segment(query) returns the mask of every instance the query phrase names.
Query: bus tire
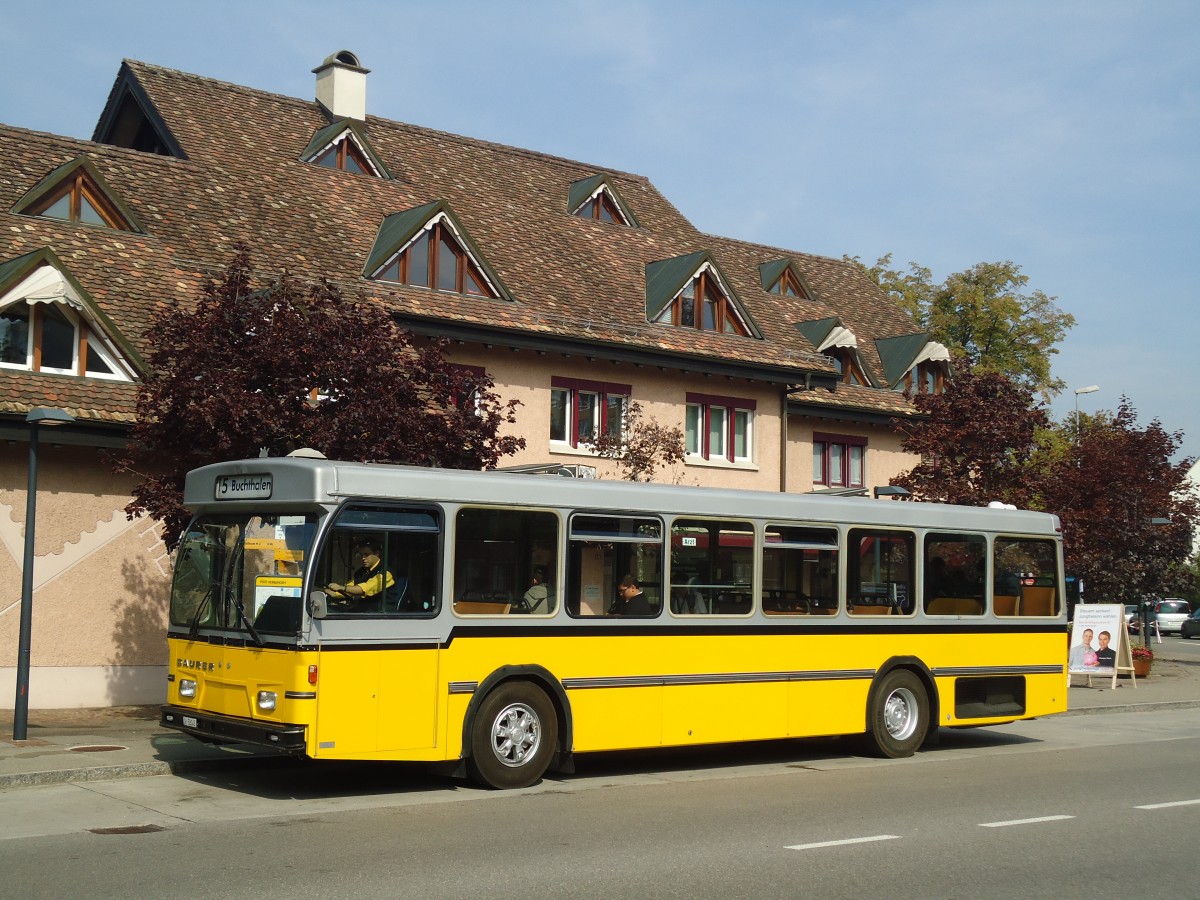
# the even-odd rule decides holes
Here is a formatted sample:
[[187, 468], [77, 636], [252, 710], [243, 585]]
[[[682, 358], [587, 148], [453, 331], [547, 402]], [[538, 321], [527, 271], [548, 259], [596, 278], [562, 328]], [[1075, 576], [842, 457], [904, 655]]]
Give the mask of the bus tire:
[[550, 764], [557, 743], [558, 723], [554, 705], [544, 691], [527, 681], [510, 681], [501, 684], [484, 698], [472, 725], [469, 770], [474, 780], [486, 786], [499, 789], [526, 788], [540, 779]]
[[922, 681], [911, 671], [904, 669], [893, 669], [879, 682], [873, 696], [869, 716], [867, 737], [871, 749], [881, 756], [889, 758], [905, 758], [913, 755], [925, 740], [929, 727], [929, 701]]

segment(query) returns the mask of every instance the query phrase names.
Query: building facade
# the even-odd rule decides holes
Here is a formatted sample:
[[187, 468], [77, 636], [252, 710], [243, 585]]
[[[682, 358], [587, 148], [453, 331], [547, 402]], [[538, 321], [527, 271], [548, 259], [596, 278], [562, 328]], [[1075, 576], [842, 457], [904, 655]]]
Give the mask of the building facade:
[[619, 428], [628, 403], [638, 402], [644, 417], [684, 430], [688, 456], [658, 480], [767, 491], [856, 490], [867, 492], [913, 465], [889, 423], [913, 412], [907, 392], [941, 390], [949, 355], [882, 294], [854, 264], [699, 232], [645, 177], [382, 119], [367, 113], [367, 68], [344, 50], [316, 68], [315, 102], [289, 98], [133, 61], [124, 61], [90, 142], [0, 125], [0, 378], [0, 533], [10, 593], [0, 599], [0, 707], [13, 703], [31, 409], [64, 408], [76, 422], [42, 430], [35, 548], [31, 708], [156, 702], [165, 694], [165, 600], [171, 568], [156, 522], [125, 518], [131, 482], [113, 473], [112, 451], [126, 442], [147, 352], [146, 333], [157, 310], [194, 303], [205, 276], [221, 272], [239, 241], [248, 245], [258, 274], [330, 280], [348, 294], [379, 304], [413, 333], [449, 339], [452, 361], [486, 370], [501, 397], [521, 400], [515, 431], [526, 438], [526, 449], [505, 464], [585, 463], [603, 477], [620, 477], [616, 463], [598, 458], [588, 444], [597, 433]]

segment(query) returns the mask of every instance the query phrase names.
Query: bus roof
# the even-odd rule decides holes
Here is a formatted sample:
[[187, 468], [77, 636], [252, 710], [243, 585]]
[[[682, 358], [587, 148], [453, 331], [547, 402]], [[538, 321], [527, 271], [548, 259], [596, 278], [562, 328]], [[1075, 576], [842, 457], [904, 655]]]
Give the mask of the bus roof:
[[901, 502], [809, 493], [801, 494], [508, 473], [501, 471], [482, 472], [294, 457], [271, 457], [224, 462], [192, 470], [186, 477], [184, 503], [194, 513], [253, 508], [283, 511], [337, 504], [348, 498], [427, 501], [550, 508], [560, 507], [650, 513], [663, 510], [675, 514], [861, 524], [1051, 534], [1059, 532], [1059, 517], [1040, 512], [910, 501]]

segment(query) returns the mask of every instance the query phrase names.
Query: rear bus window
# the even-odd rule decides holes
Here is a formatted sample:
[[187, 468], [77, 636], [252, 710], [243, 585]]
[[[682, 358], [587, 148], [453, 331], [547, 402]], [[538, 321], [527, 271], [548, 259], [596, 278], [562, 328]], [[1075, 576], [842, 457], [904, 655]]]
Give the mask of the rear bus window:
[[1016, 538], [996, 538], [993, 548], [993, 608], [998, 616], [1054, 616], [1059, 614], [1061, 602], [1057, 587], [1059, 580], [1057, 545], [1053, 541]]
[[943, 533], [929, 533], [924, 538], [923, 581], [924, 612], [929, 615], [982, 615], [985, 610], [986, 543], [984, 536]]

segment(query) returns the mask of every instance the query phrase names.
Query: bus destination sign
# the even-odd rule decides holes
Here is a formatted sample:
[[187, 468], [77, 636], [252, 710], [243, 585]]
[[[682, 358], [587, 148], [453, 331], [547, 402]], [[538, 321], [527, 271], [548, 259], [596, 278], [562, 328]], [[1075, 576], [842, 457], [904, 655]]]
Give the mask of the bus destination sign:
[[271, 497], [273, 484], [271, 474], [267, 473], [217, 477], [215, 484], [215, 500], [267, 499]]

